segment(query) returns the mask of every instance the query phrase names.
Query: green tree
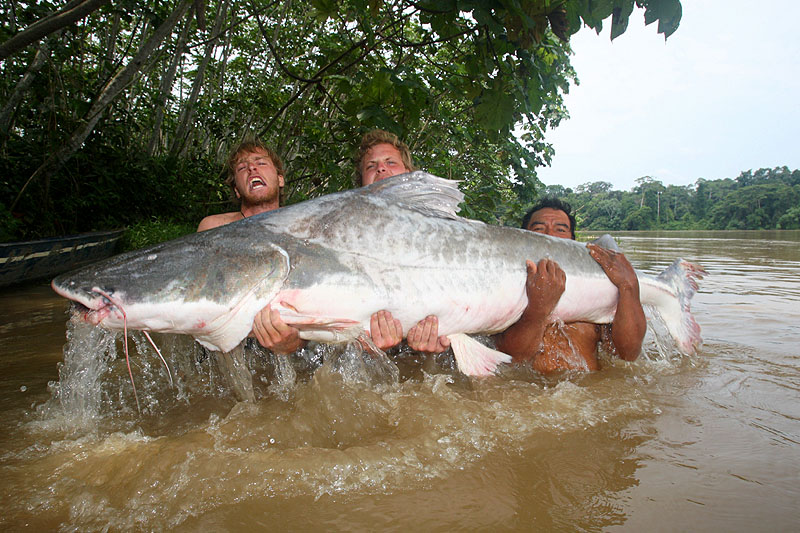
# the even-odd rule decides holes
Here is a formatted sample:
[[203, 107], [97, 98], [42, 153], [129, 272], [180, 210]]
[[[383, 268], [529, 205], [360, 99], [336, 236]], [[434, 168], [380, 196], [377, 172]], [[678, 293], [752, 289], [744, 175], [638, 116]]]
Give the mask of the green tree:
[[[622, 0], [595, 2], [536, 0], [456, 0], [388, 1], [356, 0], [297, 2], [208, 0], [204, 2], [133, 0], [120, 3], [84, 0], [65, 2], [19, 0], [2, 4], [0, 40], [9, 47], [0, 78], [0, 159], [2, 204], [20, 224], [11, 232], [17, 239], [87, 230], [162, 217], [173, 200], [149, 202], [149, 191], [180, 191], [176, 201], [201, 203], [167, 213], [188, 220], [226, 207], [218, 173], [229, 147], [246, 135], [257, 134], [281, 153], [288, 164], [286, 195], [290, 203], [351, 186], [353, 147], [362, 133], [377, 126], [397, 133], [411, 145], [425, 169], [464, 181], [468, 215], [502, 224], [515, 218], [537, 195], [536, 167], [549, 163], [553, 153], [545, 135], [567, 115], [562, 98], [576, 77], [569, 62], [569, 37], [585, 26], [599, 31], [610, 19], [612, 38], [622, 33], [635, 6], [644, 10], [646, 23], [656, 22], [665, 37], [676, 30], [682, 13], [679, 0]], [[14, 45], [14, 37], [78, 3], [85, 9], [69, 23], [26, 35], [28, 45]], [[133, 195], [120, 194], [134, 182]], [[150, 175], [132, 175], [145, 168]]]
[[693, 229], [786, 229], [795, 227], [795, 217], [800, 201], [800, 173], [784, 167], [743, 171], [736, 179], [707, 180], [700, 177], [693, 186], [664, 185], [653, 177], [647, 176], [638, 179], [635, 187], [629, 192], [611, 190], [609, 185], [602, 182], [590, 182], [579, 186], [574, 190], [549, 186], [545, 190], [558, 192], [575, 207], [581, 228], [594, 230]]
[[779, 217], [777, 225], [778, 229], [785, 229], [789, 230], [794, 229], [800, 229], [800, 206], [794, 206]]
[[654, 224], [654, 215], [651, 208], [645, 205], [627, 214], [622, 223], [622, 229], [629, 230], [648, 230], [653, 228]]

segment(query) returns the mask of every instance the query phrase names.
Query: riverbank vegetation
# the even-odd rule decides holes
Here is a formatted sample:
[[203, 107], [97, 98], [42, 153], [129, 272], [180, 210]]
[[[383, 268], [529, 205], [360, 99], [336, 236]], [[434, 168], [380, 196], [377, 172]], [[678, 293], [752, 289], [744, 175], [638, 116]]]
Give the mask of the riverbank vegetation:
[[576, 212], [579, 228], [590, 230], [729, 230], [752, 229], [800, 229], [800, 170], [790, 171], [786, 166], [769, 169], [748, 170], [740, 173], [738, 177], [714, 180], [698, 179], [694, 185], [685, 186], [667, 185], [649, 176], [637, 179], [637, 185], [630, 191], [615, 191], [609, 182], [590, 182], [571, 189], [556, 185], [546, 187], [542, 194], [561, 198], [568, 201]]
[[536, 168], [548, 163], [553, 153], [544, 136], [566, 116], [562, 98], [576, 78], [569, 61], [569, 37], [582, 28], [599, 30], [610, 25], [612, 38], [624, 32], [633, 9], [643, 9], [646, 21], [667, 37], [677, 29], [682, 12], [679, 0], [602, 0], [596, 1], [508, 0], [477, 2], [470, 0], [350, 0], [274, 1], [188, 0], [111, 2], [107, 0], [12, 0], [0, 8], [0, 240], [29, 239], [125, 226], [156, 234], [194, 227], [204, 215], [230, 209], [220, 173], [228, 150], [245, 136], [258, 136], [284, 157], [287, 169], [285, 199], [290, 203], [352, 187], [352, 156], [361, 135], [374, 127], [394, 131], [410, 145], [421, 167], [439, 175], [464, 180], [466, 215], [495, 223], [512, 223], [537, 194]]

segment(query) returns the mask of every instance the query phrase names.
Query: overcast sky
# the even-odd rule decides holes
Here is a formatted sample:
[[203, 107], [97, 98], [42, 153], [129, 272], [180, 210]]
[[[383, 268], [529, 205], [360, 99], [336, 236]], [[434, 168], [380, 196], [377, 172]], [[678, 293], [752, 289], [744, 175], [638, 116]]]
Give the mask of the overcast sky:
[[572, 37], [573, 54], [572, 61], [581, 85], [572, 87], [565, 100], [571, 117], [546, 136], [557, 152], [550, 167], [538, 169], [540, 180], [547, 185], [558, 184], [570, 187], [593, 181], [610, 181], [616, 190], [630, 190], [638, 177], [651, 176], [667, 185], [689, 185], [700, 179], [734, 178], [744, 170], [787, 165], [792, 170], [800, 168], [800, 2], [793, 0], [769, 0], [762, 2], [738, 0], [682, 0], [683, 14], [679, 29], [665, 42], [655, 23], [645, 27], [642, 10], [635, 9], [626, 32], [611, 43], [607, 26], [599, 36], [587, 27]]

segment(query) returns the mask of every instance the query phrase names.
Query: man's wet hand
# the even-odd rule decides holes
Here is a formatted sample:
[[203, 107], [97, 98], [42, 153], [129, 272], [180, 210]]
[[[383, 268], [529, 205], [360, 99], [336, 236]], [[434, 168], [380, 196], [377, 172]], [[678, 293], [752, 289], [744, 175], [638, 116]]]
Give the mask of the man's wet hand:
[[287, 354], [292, 353], [305, 345], [305, 341], [299, 337], [299, 330], [293, 327], [288, 325], [281, 319], [280, 314], [277, 310], [272, 310], [269, 305], [260, 311], [255, 317], [253, 325], [253, 332], [260, 345], [274, 352], [278, 353]]
[[438, 319], [435, 315], [430, 315], [418, 323], [409, 330], [407, 337], [408, 344], [413, 350], [430, 353], [440, 353], [446, 350], [450, 345], [450, 340], [445, 336], [438, 336]]
[[394, 318], [390, 312], [385, 310], [381, 310], [373, 314], [370, 319], [370, 335], [374, 344], [379, 348], [383, 350], [393, 347], [400, 343], [403, 337], [402, 326], [399, 320]]
[[638, 288], [638, 280], [635, 271], [623, 253], [607, 249], [590, 243], [587, 246], [590, 256], [599, 264], [613, 284], [620, 289]]
[[525, 314], [536, 314], [542, 317], [547, 317], [552, 313], [565, 290], [566, 284], [566, 275], [556, 261], [549, 259], [541, 259], [537, 265], [530, 260], [526, 261], [527, 272], [526, 287], [526, 292], [528, 299], [528, 306]]

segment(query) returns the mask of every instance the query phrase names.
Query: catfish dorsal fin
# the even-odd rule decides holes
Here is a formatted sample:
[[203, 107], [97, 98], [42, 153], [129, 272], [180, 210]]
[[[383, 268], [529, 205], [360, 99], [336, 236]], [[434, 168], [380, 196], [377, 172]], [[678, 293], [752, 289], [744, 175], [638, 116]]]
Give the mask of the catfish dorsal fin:
[[458, 188], [459, 181], [444, 179], [422, 171], [416, 171], [408, 173], [401, 174], [373, 183], [367, 187], [370, 194], [379, 195], [429, 216], [454, 219], [458, 218], [459, 204], [463, 201], [464, 195]]
[[622, 250], [620, 248], [614, 239], [610, 234], [605, 234], [600, 237], [588, 242], [612, 251], [620, 252]]

